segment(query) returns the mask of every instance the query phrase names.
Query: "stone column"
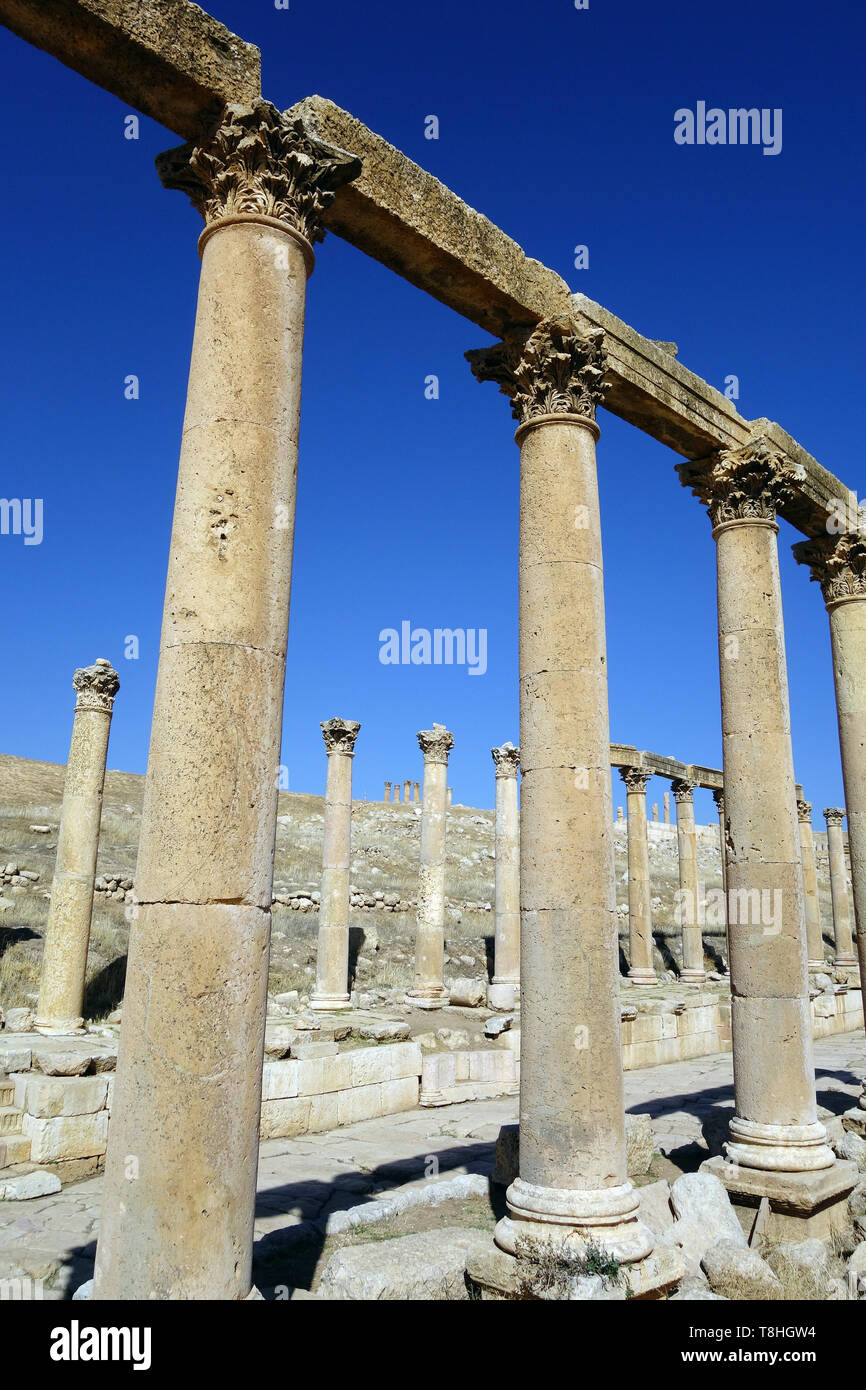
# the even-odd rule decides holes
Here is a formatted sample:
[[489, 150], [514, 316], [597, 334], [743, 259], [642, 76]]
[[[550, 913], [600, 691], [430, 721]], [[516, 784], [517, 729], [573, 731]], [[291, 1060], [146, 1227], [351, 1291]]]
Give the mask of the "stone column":
[[187, 192], [207, 223], [199, 242], [202, 264], [171, 548], [136, 880], [138, 905], [132, 930], [94, 1287], [95, 1299], [234, 1300], [250, 1295], [276, 813], [290, 584], [305, 293], [322, 214], [339, 186], [357, 174], [360, 162], [313, 139], [303, 125], [260, 99], [249, 106], [229, 106], [208, 144], [171, 151], [158, 162], [164, 184]]
[[521, 459], [519, 601], [520, 742], [522, 770], [520, 858], [521, 896], [521, 998], [522, 1010], [519, 1175], [507, 1190], [507, 1215], [497, 1224], [495, 1242], [511, 1253], [551, 1240], [579, 1250], [584, 1242], [596, 1243], [626, 1263], [638, 1262], [652, 1249], [653, 1237], [639, 1220], [639, 1200], [627, 1176], [625, 1146], [602, 555], [595, 449], [599, 431], [594, 418], [605, 367], [601, 330], [584, 335], [569, 315], [543, 321], [529, 337], [467, 354], [477, 378], [496, 381], [512, 400]]
[[102, 807], [104, 776], [114, 698], [119, 688], [119, 676], [106, 659], [97, 659], [93, 666], [74, 671], [73, 686], [77, 694], [63, 796], [57, 852], [43, 955], [35, 1028], [42, 1034], [69, 1034], [83, 1031], [83, 1002]]
[[802, 1204], [828, 1185], [820, 1172], [835, 1164], [824, 1127], [817, 1119], [806, 957], [804, 911], [777, 546], [776, 507], [789, 497], [795, 470], [765, 437], [755, 437], [739, 449], [725, 449], [708, 459], [678, 466], [681, 477], [708, 506], [716, 545], [729, 918], [735, 1108], [725, 1160], [709, 1161], [732, 1192], [769, 1196], [771, 1205], [800, 1182]]
[[677, 807], [677, 829], [680, 895], [679, 915], [682, 926], [682, 968], [679, 978], [681, 983], [700, 984], [706, 982], [704, 963], [696, 836], [693, 799], [694, 782], [679, 778], [672, 783], [672, 790]]
[[411, 780], [405, 780], [403, 784], [403, 798], [404, 804], [409, 804], [411, 792]]
[[519, 841], [518, 778], [520, 763], [520, 750], [508, 742], [490, 750], [495, 766], [495, 946], [493, 979], [488, 991], [488, 1001], [491, 1007], [506, 1009], [513, 1008], [520, 981], [520, 886]]
[[627, 975], [637, 984], [648, 985], [658, 984], [653, 962], [653, 947], [650, 874], [646, 814], [646, 788], [651, 774], [639, 768], [620, 768], [620, 774], [627, 790], [628, 897], [629, 905], [629, 951], [630, 967]]
[[844, 808], [825, 808], [824, 815], [827, 825], [827, 832], [831, 897], [833, 915], [836, 967], [842, 969], [856, 968], [857, 960], [854, 954], [842, 824], [845, 814]]
[[417, 782], [413, 782], [413, 804], [418, 804], [420, 801], [420, 784]]
[[384, 781], [384, 788], [385, 792], [384, 796], [384, 800], [386, 804], [390, 803], [391, 795], [391, 785], [392, 785], [390, 781]]
[[725, 968], [729, 971], [730, 953], [730, 945], [728, 933], [728, 886], [727, 863], [727, 849], [725, 823], [725, 806], [723, 789], [715, 789], [711, 792], [716, 806], [719, 822], [720, 855], [722, 888], [724, 907], [724, 918], [726, 938], [726, 955]]
[[447, 797], [446, 802], [447, 808], [451, 808], [452, 804], [453, 794], [453, 788], [447, 788]]
[[658, 803], [652, 803], [652, 822], [659, 822], [659, 808]]
[[[866, 1010], [866, 539], [857, 532], [841, 532], [798, 544], [793, 551], [798, 561], [810, 565], [813, 581], [820, 582], [829, 618], [842, 768], [848, 824], [848, 836], [861, 988]], [[856, 1127], [866, 1136], [866, 1084], [865, 1080]], [[846, 1126], [856, 1126], [846, 1115]]]
[[397, 805], [401, 803], [401, 788], [399, 783], [394, 783], [394, 801]]
[[361, 726], [359, 722], [333, 718], [321, 724], [328, 760], [324, 821], [323, 868], [320, 889], [316, 986], [310, 1000], [310, 1008], [315, 1011], [335, 1011], [349, 1008], [348, 973], [352, 801], [352, 765], [355, 741]]
[[804, 892], [805, 920], [807, 943], [807, 964], [810, 971], [821, 972], [825, 970], [814, 843], [811, 819], [812, 804], [804, 800], [797, 800], [797, 807]]
[[416, 934], [415, 978], [413, 988], [408, 992], [407, 1001], [414, 1007], [428, 1009], [438, 1008], [447, 1003], [449, 997], [443, 982], [446, 902], [445, 888], [446, 787], [449, 755], [454, 743], [453, 736], [443, 725], [434, 723], [433, 729], [419, 732], [417, 738], [424, 757], [420, 858]]
[[671, 824], [670, 799], [670, 793], [666, 792], [663, 795], [663, 806], [664, 824]]

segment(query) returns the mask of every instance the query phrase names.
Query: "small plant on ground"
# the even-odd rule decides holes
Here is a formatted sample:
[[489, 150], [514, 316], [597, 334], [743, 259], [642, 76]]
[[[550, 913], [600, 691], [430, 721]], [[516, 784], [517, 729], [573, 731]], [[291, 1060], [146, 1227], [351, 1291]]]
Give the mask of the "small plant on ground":
[[542, 1242], [530, 1241], [520, 1238], [515, 1251], [519, 1261], [518, 1298], [531, 1300], [542, 1299], [548, 1300], [567, 1299], [573, 1283], [583, 1277], [599, 1276], [606, 1288], [618, 1285], [622, 1276], [621, 1263], [608, 1252], [591, 1242], [569, 1249], [552, 1240]]

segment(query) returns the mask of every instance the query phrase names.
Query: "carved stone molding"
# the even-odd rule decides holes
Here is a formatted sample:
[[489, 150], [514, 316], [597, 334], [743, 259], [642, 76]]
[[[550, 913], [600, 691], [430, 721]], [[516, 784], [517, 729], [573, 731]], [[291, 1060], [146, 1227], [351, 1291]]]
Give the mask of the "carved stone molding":
[[602, 329], [579, 331], [569, 314], [541, 321], [523, 340], [508, 340], [490, 347], [469, 351], [465, 355], [473, 373], [479, 381], [495, 381], [512, 403], [512, 416], [522, 424], [547, 415], [579, 416], [594, 421], [597, 406], [602, 402], [607, 386], [604, 379], [606, 360], [603, 348], [604, 333]]
[[843, 532], [836, 535], [821, 536], [796, 544], [793, 549], [796, 560], [810, 568], [812, 581], [820, 583], [825, 602], [828, 606], [849, 598], [866, 598], [866, 538], [855, 532]]
[[491, 752], [495, 765], [495, 778], [506, 777], [516, 777], [520, 769], [520, 750], [509, 742], [507, 742], [501, 746], [492, 748]]
[[693, 793], [696, 783], [686, 779], [674, 779], [671, 784], [674, 797], [677, 803], [685, 803], [693, 801]]
[[321, 727], [326, 750], [329, 755], [335, 751], [349, 756], [354, 756], [354, 744], [361, 726], [357, 721], [345, 720], [336, 717], [321, 723]]
[[311, 136], [300, 117], [288, 118], [269, 102], [259, 99], [248, 105], [229, 105], [224, 109], [222, 122], [206, 145], [189, 143], [162, 153], [155, 162], [164, 187], [185, 192], [208, 224], [225, 217], [257, 215], [277, 220], [312, 244], [323, 239], [322, 216], [333, 202], [337, 190], [360, 174], [361, 160]]
[[106, 659], [99, 659], [90, 667], [77, 669], [73, 676], [73, 687], [77, 693], [75, 709], [88, 709], [112, 712], [114, 699], [119, 689], [119, 675]]
[[758, 520], [774, 522], [778, 508], [794, 495], [795, 485], [805, 477], [803, 467], [792, 464], [765, 436], [756, 436], [740, 448], [720, 450], [706, 459], [676, 465], [681, 479], [706, 506], [714, 527], [727, 522]]
[[431, 730], [419, 731], [417, 735], [418, 742], [426, 762], [430, 762], [447, 764], [449, 754], [454, 745], [453, 735], [444, 725], [434, 724]]
[[725, 803], [724, 790], [718, 788], [712, 790], [712, 796], [720, 816], [724, 816], [725, 810]]
[[831, 808], [824, 809], [823, 814], [828, 826], [840, 826], [845, 817], [846, 813], [844, 808]]
[[812, 809], [812, 803], [798, 798], [797, 805], [798, 821], [805, 823], [811, 823]]
[[645, 793], [651, 773], [641, 768], [633, 767], [624, 767], [619, 770], [622, 779], [626, 786], [628, 792]]

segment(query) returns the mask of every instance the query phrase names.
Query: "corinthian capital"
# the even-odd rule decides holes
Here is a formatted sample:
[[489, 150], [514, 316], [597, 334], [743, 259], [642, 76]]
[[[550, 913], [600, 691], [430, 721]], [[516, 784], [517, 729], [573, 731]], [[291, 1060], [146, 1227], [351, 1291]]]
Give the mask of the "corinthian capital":
[[443, 725], [434, 723], [432, 730], [419, 731], [417, 735], [418, 742], [426, 762], [433, 762], [447, 764], [449, 754], [454, 745], [453, 734]]
[[825, 808], [823, 813], [828, 826], [841, 826], [846, 813], [844, 808]]
[[619, 770], [622, 779], [626, 786], [628, 792], [645, 793], [651, 774], [643, 769], [636, 767], [624, 767]]
[[185, 192], [208, 224], [225, 216], [256, 215], [274, 218], [312, 243], [323, 239], [322, 216], [334, 199], [336, 190], [359, 175], [360, 160], [309, 135], [300, 116], [289, 119], [268, 102], [259, 98], [248, 105], [227, 105], [221, 123], [207, 144], [186, 143], [157, 157], [157, 170], [165, 187]]
[[798, 798], [797, 803], [798, 822], [807, 823], [811, 824], [812, 808], [812, 803]]
[[693, 792], [696, 784], [692, 781], [685, 779], [676, 779], [672, 781], [672, 791], [677, 804], [689, 802], [693, 801]]
[[678, 465], [677, 470], [682, 480], [706, 506], [714, 527], [726, 522], [742, 520], [759, 520], [774, 521], [777, 509], [793, 496], [793, 484], [804, 477], [803, 467], [793, 464], [764, 436], [756, 436], [740, 448], [722, 449], [707, 459]]
[[535, 330], [521, 340], [511, 340], [464, 354], [478, 381], [495, 381], [512, 403], [512, 415], [522, 424], [546, 415], [575, 415], [593, 420], [607, 388], [603, 380], [605, 369], [602, 329], [580, 332], [569, 314], [539, 322]]
[[792, 549], [798, 562], [811, 568], [811, 580], [820, 583], [825, 602], [828, 606], [849, 598], [866, 598], [866, 539], [855, 531], [817, 537], [797, 544]]
[[113, 701], [119, 689], [119, 679], [118, 674], [106, 659], [97, 659], [92, 666], [75, 670], [73, 678], [73, 687], [77, 693], [75, 709], [87, 709], [111, 712], [113, 708]]
[[507, 741], [503, 746], [491, 748], [491, 754], [495, 764], [495, 778], [506, 777], [516, 777], [520, 767], [520, 749]]
[[327, 753], [337, 752], [353, 756], [355, 741], [361, 726], [359, 722], [335, 718], [320, 723]]

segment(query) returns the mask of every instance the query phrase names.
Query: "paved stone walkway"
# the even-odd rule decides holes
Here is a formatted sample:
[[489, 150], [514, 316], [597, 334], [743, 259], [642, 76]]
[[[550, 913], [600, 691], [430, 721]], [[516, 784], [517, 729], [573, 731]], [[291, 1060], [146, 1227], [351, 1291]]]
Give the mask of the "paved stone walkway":
[[[417, 1184], [463, 1172], [490, 1173], [493, 1161], [493, 1146], [501, 1125], [517, 1121], [517, 1097], [407, 1112], [319, 1134], [265, 1141], [261, 1147], [256, 1225], [256, 1261], [265, 1265], [289, 1227], [359, 1204], [374, 1194], [397, 1185]], [[21, 1272], [46, 1281], [45, 1297], [62, 1298], [91, 1276], [102, 1191], [101, 1176], [68, 1187], [54, 1196], [18, 1203], [0, 1203], [0, 1278]], [[733, 1103], [731, 1054], [720, 1055], [625, 1073], [626, 1109], [651, 1114], [657, 1147], [677, 1169], [694, 1169], [707, 1155], [707, 1145], [717, 1148]], [[815, 1043], [819, 1105], [835, 1116], [850, 1107], [866, 1071], [866, 1038], [859, 1032], [839, 1035]]]

